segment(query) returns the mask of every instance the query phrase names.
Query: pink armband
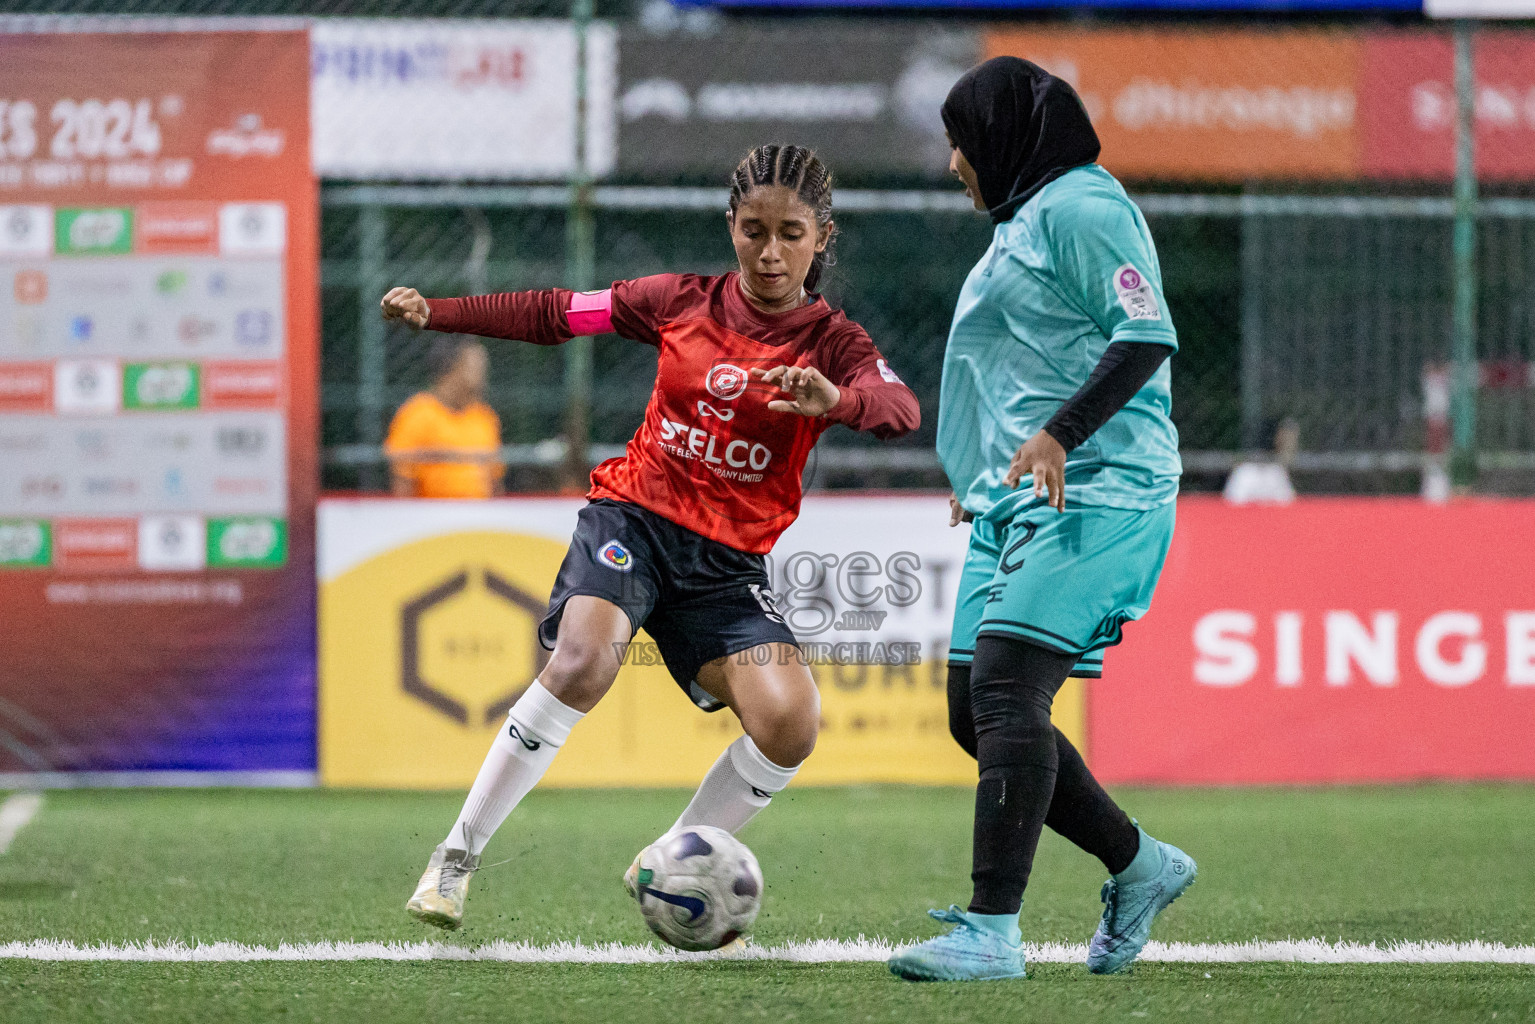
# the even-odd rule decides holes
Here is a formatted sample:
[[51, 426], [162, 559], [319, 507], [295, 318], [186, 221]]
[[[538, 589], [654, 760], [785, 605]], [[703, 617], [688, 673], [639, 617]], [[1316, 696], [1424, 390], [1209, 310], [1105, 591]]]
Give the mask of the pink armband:
[[566, 316], [568, 325], [573, 335], [580, 336], [596, 335], [614, 331], [611, 316], [612, 288], [596, 292], [587, 293], [579, 292], [574, 293]]

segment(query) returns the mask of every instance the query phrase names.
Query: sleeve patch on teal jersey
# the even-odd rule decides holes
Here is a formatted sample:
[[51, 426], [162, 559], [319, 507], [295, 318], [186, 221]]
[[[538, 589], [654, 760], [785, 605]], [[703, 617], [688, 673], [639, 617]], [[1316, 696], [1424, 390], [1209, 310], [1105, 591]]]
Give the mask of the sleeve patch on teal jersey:
[[1115, 271], [1113, 283], [1119, 302], [1131, 320], [1162, 320], [1162, 314], [1155, 295], [1150, 284], [1134, 266], [1127, 264]]

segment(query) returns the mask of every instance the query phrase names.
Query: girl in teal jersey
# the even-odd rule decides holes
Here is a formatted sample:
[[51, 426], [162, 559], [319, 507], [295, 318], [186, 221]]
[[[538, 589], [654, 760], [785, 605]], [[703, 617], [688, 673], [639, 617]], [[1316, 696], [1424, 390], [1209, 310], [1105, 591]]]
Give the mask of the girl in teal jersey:
[[951, 732], [978, 763], [971, 902], [933, 915], [953, 930], [892, 957], [891, 971], [910, 980], [960, 980], [1024, 976], [1019, 911], [1040, 834], [1046, 824], [1101, 860], [1112, 876], [1103, 888], [1104, 915], [1090, 947], [1088, 967], [1099, 974], [1121, 970], [1140, 952], [1155, 917], [1193, 881], [1196, 865], [1184, 852], [1147, 836], [1099, 786], [1072, 745], [1049, 720], [1053, 697], [1069, 675], [1097, 676], [1104, 648], [1120, 642], [1122, 624], [1145, 613], [1172, 535], [1179, 466], [1176, 431], [1171, 422], [1169, 356], [1178, 348], [1154, 247], [1144, 219], [1116, 180], [1096, 164], [1099, 142], [1080, 100], [1068, 84], [1020, 58], [996, 58], [967, 73], [952, 89], [942, 110], [952, 147], [951, 169], [996, 226], [992, 243], [963, 286], [945, 354], [937, 447], [955, 493], [951, 523], [972, 522], [952, 638], [949, 683]]

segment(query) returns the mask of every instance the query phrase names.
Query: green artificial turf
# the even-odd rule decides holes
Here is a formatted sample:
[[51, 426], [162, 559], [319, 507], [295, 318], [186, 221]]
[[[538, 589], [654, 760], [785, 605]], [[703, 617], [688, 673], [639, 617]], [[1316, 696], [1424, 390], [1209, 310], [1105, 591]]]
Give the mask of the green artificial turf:
[[1125, 977], [1099, 978], [1067, 965], [1041, 965], [1026, 981], [916, 985], [899, 981], [878, 965], [794, 965], [757, 963], [617, 966], [459, 964], [39, 965], [0, 968], [0, 1018], [9, 1021], [151, 1021], [157, 1024], [264, 1021], [388, 1024], [501, 1021], [727, 1024], [738, 1021], [857, 1022], [911, 1021], [998, 1024], [1165, 1021], [1300, 1022], [1379, 1022], [1436, 1024], [1441, 1021], [1527, 1021], [1535, 1019], [1535, 968], [1485, 965], [1245, 966], [1143, 965]]
[[[1491, 1020], [1535, 1020], [1535, 968], [1479, 965], [1140, 965], [1129, 977], [1097, 978], [1072, 965], [1036, 965], [1024, 982], [918, 986], [896, 981], [878, 964], [796, 965], [760, 962], [618, 966], [449, 963], [58, 964], [0, 960], [0, 1021], [403, 1021], [1056, 1020]], [[458, 810], [459, 794], [299, 791], [50, 792], [41, 813], [0, 860], [0, 942], [46, 938], [93, 942], [229, 940], [257, 944], [335, 940], [413, 941], [444, 937], [409, 920], [402, 908], [428, 855]], [[1200, 863], [1200, 883], [1159, 921], [1155, 938], [1195, 942], [1324, 937], [1330, 941], [1471, 940], [1535, 945], [1535, 786], [1424, 786], [1311, 790], [1128, 790], [1116, 794], [1153, 834], [1186, 848]], [[890, 788], [791, 789], [742, 834], [761, 860], [767, 887], [755, 937], [761, 943], [858, 936], [910, 939], [936, 933], [924, 911], [967, 899], [971, 794], [957, 789]], [[643, 943], [652, 939], [618, 881], [632, 854], [671, 822], [688, 795], [677, 791], [553, 791], [533, 793], [492, 843], [470, 896], [467, 924], [448, 941], [469, 946], [495, 939]], [[1026, 940], [1084, 942], [1096, 923], [1102, 866], [1047, 834], [1024, 904]]]

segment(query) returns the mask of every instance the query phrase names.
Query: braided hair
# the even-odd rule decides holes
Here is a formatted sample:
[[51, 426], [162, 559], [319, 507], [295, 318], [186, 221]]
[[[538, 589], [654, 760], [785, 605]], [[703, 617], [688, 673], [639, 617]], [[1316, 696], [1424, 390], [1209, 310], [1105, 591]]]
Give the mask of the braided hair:
[[[737, 166], [732, 176], [729, 209], [733, 221], [740, 204], [755, 188], [767, 186], [780, 186], [789, 188], [812, 209], [818, 228], [825, 228], [832, 220], [832, 174], [814, 152], [806, 148], [792, 145], [766, 145], [755, 148]], [[826, 268], [835, 264], [833, 231], [824, 250], [815, 254], [804, 284], [806, 291], [813, 291]]]

